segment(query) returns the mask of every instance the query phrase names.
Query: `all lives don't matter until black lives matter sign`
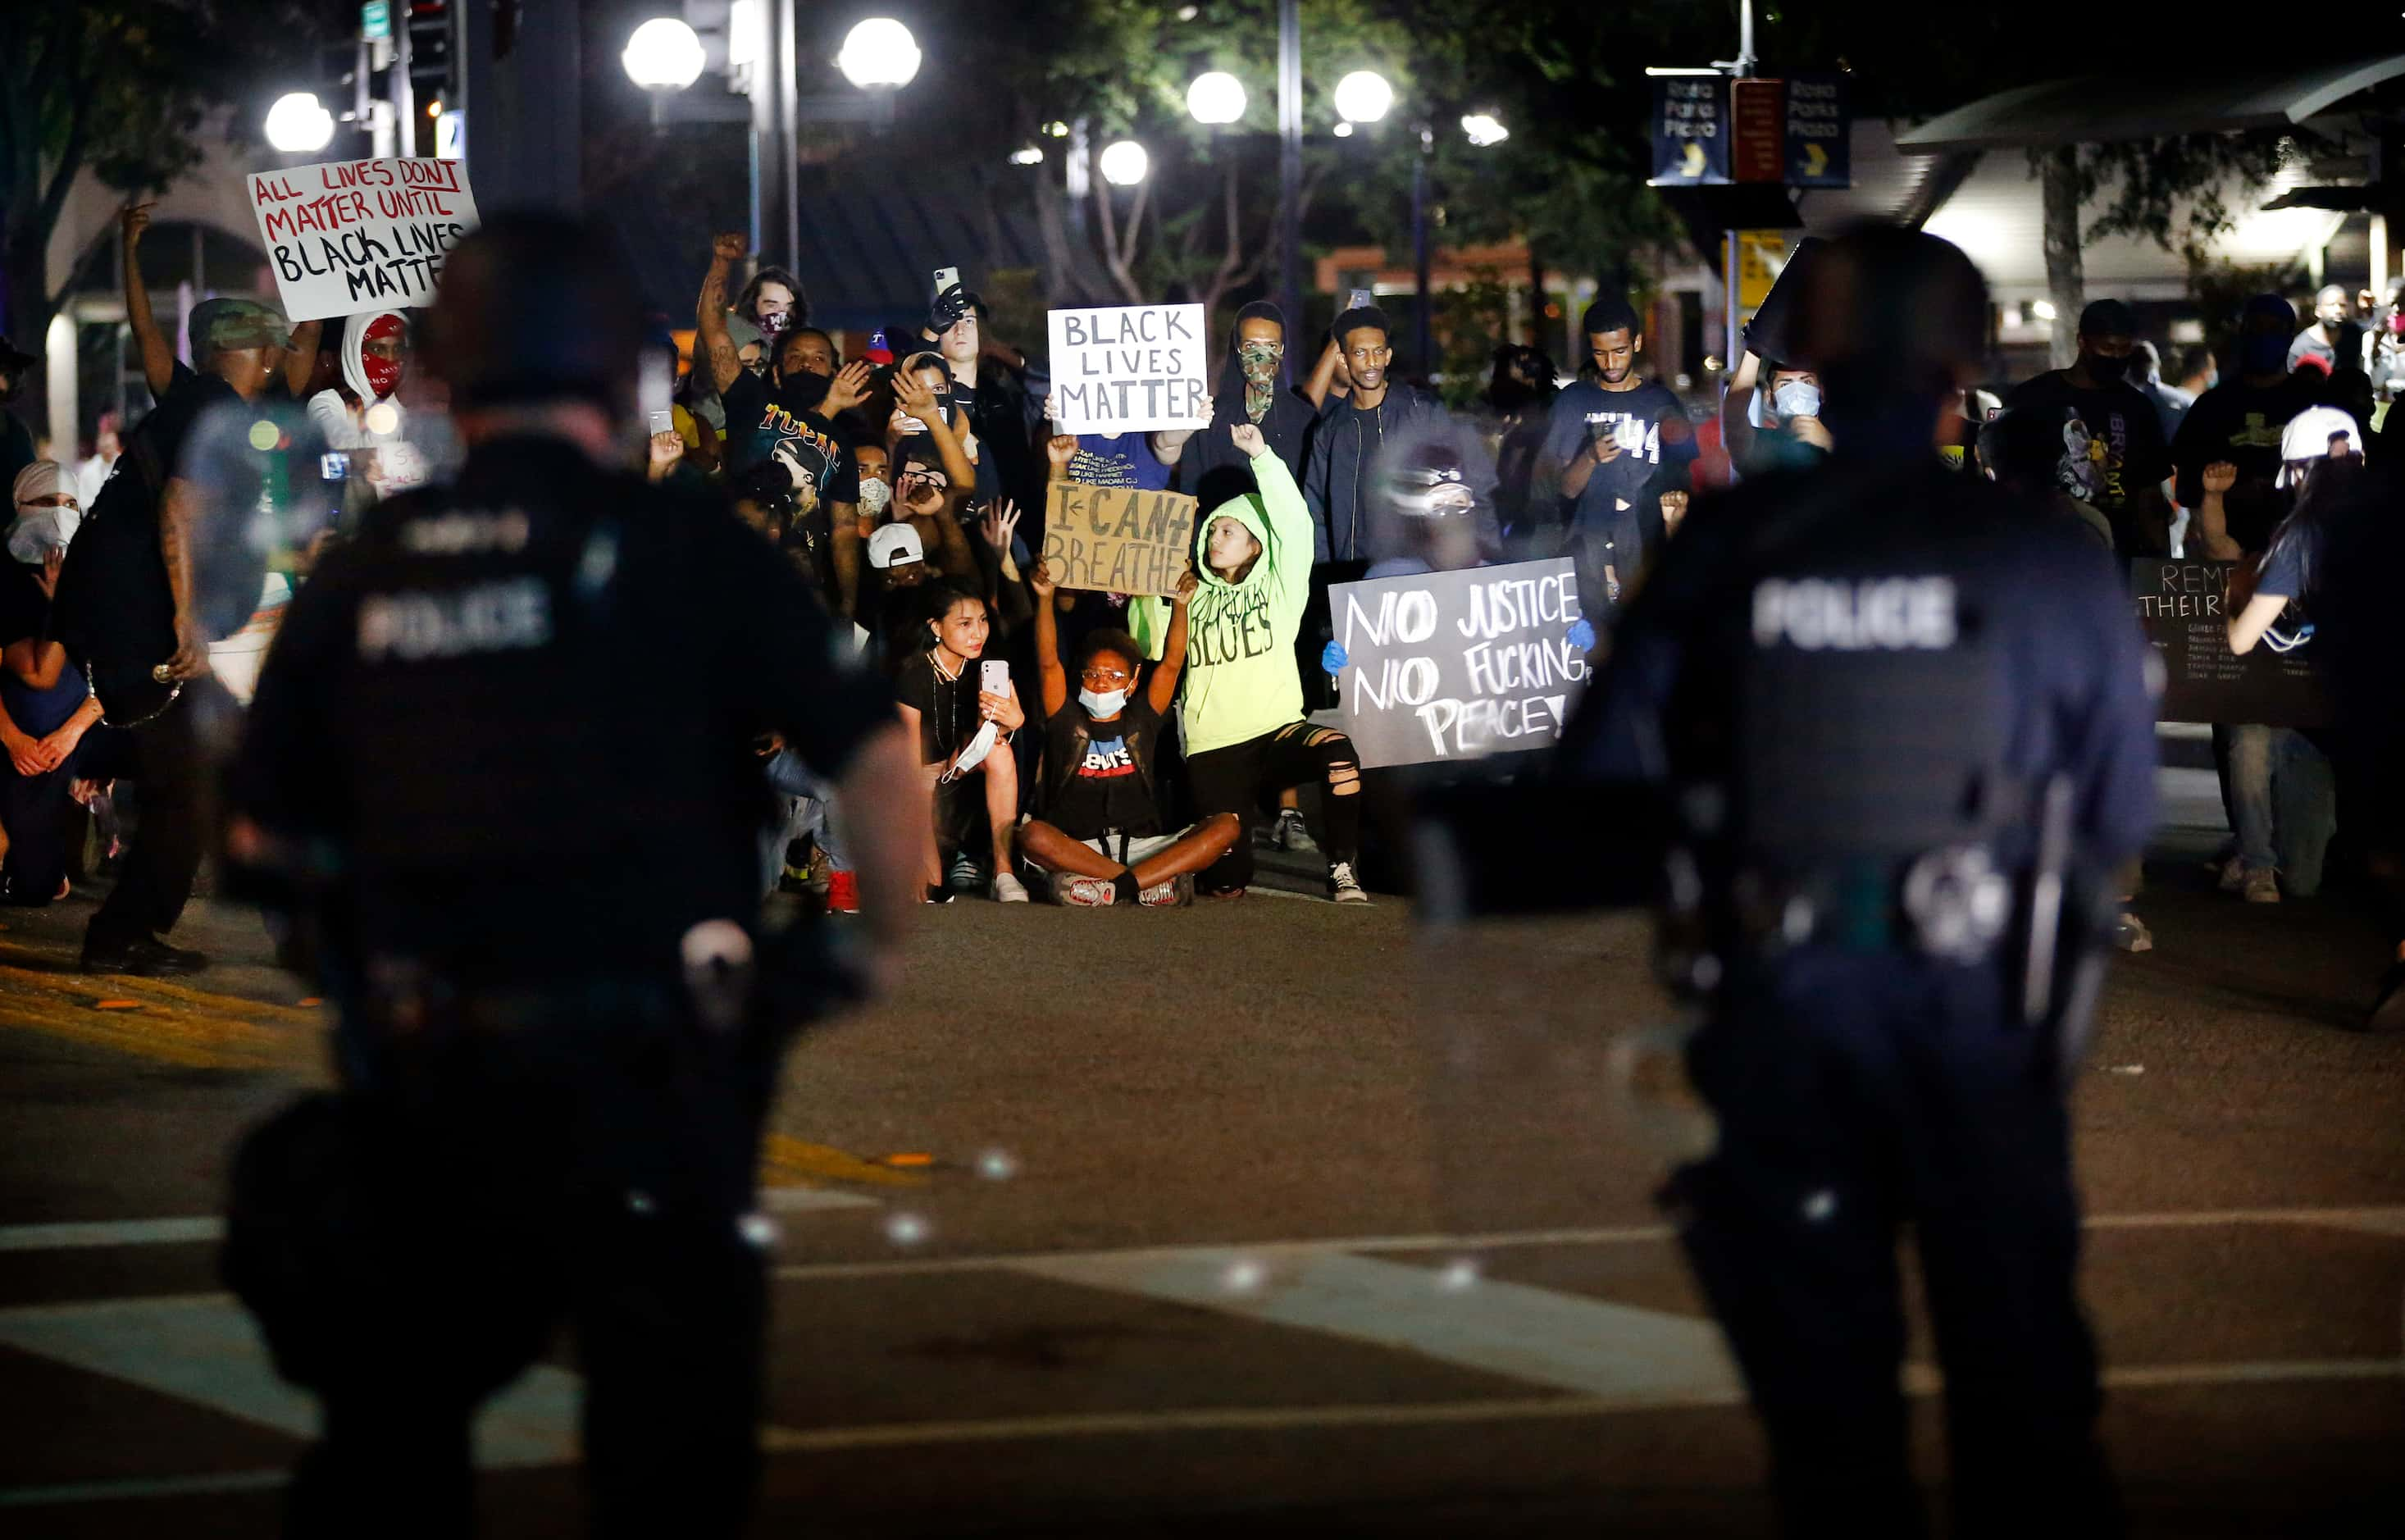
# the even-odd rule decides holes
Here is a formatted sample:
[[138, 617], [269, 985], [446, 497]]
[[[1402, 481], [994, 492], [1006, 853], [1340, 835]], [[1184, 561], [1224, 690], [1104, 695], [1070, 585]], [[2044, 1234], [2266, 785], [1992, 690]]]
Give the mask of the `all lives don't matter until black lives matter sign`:
[[2131, 579], [2138, 615], [2163, 672], [2163, 691], [2156, 712], [2159, 721], [2201, 723], [2249, 723], [2295, 728], [2322, 727], [2331, 720], [2328, 693], [2311, 660], [2311, 644], [2283, 654], [2263, 641], [2243, 657], [2229, 650], [2227, 632], [2229, 581], [2237, 562], [2139, 558], [2131, 563]]
[[479, 221], [462, 162], [434, 159], [381, 158], [329, 162], [249, 175], [246, 188], [277, 281], [288, 320], [295, 322], [430, 304], [446, 255]]
[[1347, 654], [1340, 677], [1343, 722], [1365, 768], [1471, 759], [1493, 754], [1552, 746], [1590, 674], [1585, 655], [1567, 635], [1582, 616], [1574, 562], [1567, 558], [1379, 579], [1330, 586], [1335, 638]]

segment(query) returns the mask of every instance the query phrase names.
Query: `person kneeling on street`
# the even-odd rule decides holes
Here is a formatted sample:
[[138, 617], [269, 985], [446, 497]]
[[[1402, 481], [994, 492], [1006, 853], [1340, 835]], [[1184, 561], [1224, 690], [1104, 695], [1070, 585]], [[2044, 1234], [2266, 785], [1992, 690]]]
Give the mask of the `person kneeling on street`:
[[[1252, 423], [1230, 428], [1233, 445], [1249, 459], [1259, 491], [1228, 500], [1210, 511], [1196, 530], [1201, 582], [1192, 600], [1193, 647], [1183, 683], [1181, 724], [1195, 805], [1202, 815], [1245, 814], [1270, 795], [1314, 781], [1325, 785], [1329, 897], [1342, 903], [1369, 901], [1355, 873], [1360, 829], [1358, 761], [1351, 740], [1337, 728], [1318, 727], [1306, 718], [1294, 645], [1309, 599], [1315, 525], [1293, 476]], [[1251, 844], [1242, 840], [1198, 879], [1198, 889], [1210, 897], [1239, 897], [1253, 876]], [[1146, 599], [1147, 625], [1156, 619], [1160, 600]]]
[[924, 782], [935, 793], [936, 813], [927, 829], [921, 871], [928, 902], [949, 902], [937, 829], [961, 824], [946, 789], [973, 777], [981, 778], [992, 836], [992, 877], [990, 895], [999, 902], [1027, 902], [1030, 896], [1011, 869], [1010, 850], [1020, 802], [1017, 764], [1007, 740], [1027, 719], [1002, 661], [983, 662], [991, 625], [983, 599], [948, 584], [930, 586], [922, 649], [905, 659], [895, 674], [894, 690], [905, 725], [918, 735]]
[[1134, 640], [1120, 630], [1096, 629], [1080, 640], [1075, 660], [1080, 688], [1073, 703], [1061, 657], [1052, 574], [1039, 562], [1031, 579], [1036, 596], [1035, 636], [1045, 716], [1045, 766], [1040, 815], [1021, 827], [1019, 846], [1025, 860], [1049, 874], [1055, 898], [1072, 907], [1169, 907], [1190, 901], [1194, 874], [1216, 863], [1241, 838], [1243, 821], [1232, 812], [1220, 812], [1174, 834], [1162, 832], [1157, 772], [1160, 731], [1186, 661], [1190, 603], [1199, 583], [1190, 571], [1181, 577], [1161, 658], [1137, 693], [1142, 653]]

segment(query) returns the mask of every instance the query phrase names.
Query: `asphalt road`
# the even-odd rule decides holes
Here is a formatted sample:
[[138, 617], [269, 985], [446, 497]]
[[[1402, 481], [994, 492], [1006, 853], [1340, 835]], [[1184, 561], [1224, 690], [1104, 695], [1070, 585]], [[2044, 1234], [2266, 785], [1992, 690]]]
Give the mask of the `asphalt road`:
[[[1092, 913], [964, 902], [925, 915], [899, 996], [808, 1042], [792, 1059], [763, 1173], [780, 1237], [763, 1535], [1766, 1534], [1762, 1451], [1733, 1375], [1647, 1196], [1682, 1127], [1672, 1109], [1614, 1093], [1610, 1047], [1671, 1018], [1647, 976], [1641, 923], [1595, 919], [1418, 938], [1398, 901], [1360, 911], [1265, 893], [1185, 912]], [[2075, 1106], [2089, 1228], [2085, 1287], [2108, 1364], [2107, 1437], [2139, 1533], [2169, 1537], [2395, 1533], [2405, 1489], [2405, 1043], [2344, 1031], [2377, 962], [2380, 939], [2329, 903], [2249, 908], [2208, 890], [2195, 837], [2170, 838], [2142, 901], [2158, 950], [2117, 962]], [[323, 1073], [323, 1013], [268, 968], [255, 920], [209, 909], [190, 928], [232, 962], [184, 985], [85, 979], [70, 971], [86, 900], [13, 916], [0, 958], [0, 1530], [20, 1536], [272, 1533], [280, 1476], [311, 1426], [308, 1401], [276, 1385], [213, 1272], [212, 1219], [235, 1132]], [[479, 1433], [487, 1533], [578, 1533], [573, 1355], [565, 1348], [492, 1409]], [[1944, 1468], [1930, 1350], [1919, 1333], [1908, 1369], [1922, 1472], [1937, 1500]]]

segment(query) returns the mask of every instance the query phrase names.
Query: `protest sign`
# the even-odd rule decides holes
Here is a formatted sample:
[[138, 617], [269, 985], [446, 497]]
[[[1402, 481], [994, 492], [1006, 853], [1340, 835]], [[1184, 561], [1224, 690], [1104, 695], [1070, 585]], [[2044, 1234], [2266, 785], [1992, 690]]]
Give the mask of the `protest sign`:
[[2311, 661], [2311, 645], [2283, 654], [2264, 641], [2244, 656], [2233, 654], [2228, 645], [2226, 593], [2234, 562], [2139, 558], [2130, 564], [2137, 614], [2163, 672], [2164, 686], [2156, 715], [2160, 721], [2260, 724], [2283, 727], [2318, 727], [2331, 721], [2328, 692]]
[[479, 221], [462, 162], [426, 159], [387, 158], [331, 162], [249, 175], [247, 189], [289, 321], [332, 318], [368, 311], [429, 304], [447, 254]]
[[1170, 596], [1191, 563], [1197, 511], [1196, 499], [1183, 494], [1130, 487], [1102, 487], [1073, 482], [1052, 482], [1048, 486], [1043, 557], [1053, 581], [1061, 587], [1134, 595]]
[[1053, 417], [1058, 433], [1145, 431], [1200, 427], [1208, 414], [1211, 398], [1205, 376], [1204, 312], [1201, 304], [1172, 304], [1048, 311]]
[[1343, 723], [1364, 768], [1470, 759], [1498, 752], [1548, 747], [1555, 741], [1589, 674], [1585, 656], [1566, 635], [1582, 615], [1574, 562], [1565, 558], [1335, 585], [1329, 588], [1336, 639], [1348, 656], [1340, 675]]

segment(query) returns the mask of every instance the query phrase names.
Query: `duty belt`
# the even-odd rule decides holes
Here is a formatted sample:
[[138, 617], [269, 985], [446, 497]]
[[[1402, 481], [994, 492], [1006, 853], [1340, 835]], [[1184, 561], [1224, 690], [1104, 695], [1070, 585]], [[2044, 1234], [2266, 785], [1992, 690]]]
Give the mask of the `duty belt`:
[[1808, 943], [1849, 951], [1906, 951], [1949, 962], [1974, 965], [1990, 958], [2011, 926], [2014, 887], [1984, 843], [1945, 845], [1907, 860], [1869, 859], [1843, 862], [1802, 872], [1774, 874], [1759, 869], [1741, 871], [1732, 883], [1725, 909], [1742, 947], [1757, 955]]

